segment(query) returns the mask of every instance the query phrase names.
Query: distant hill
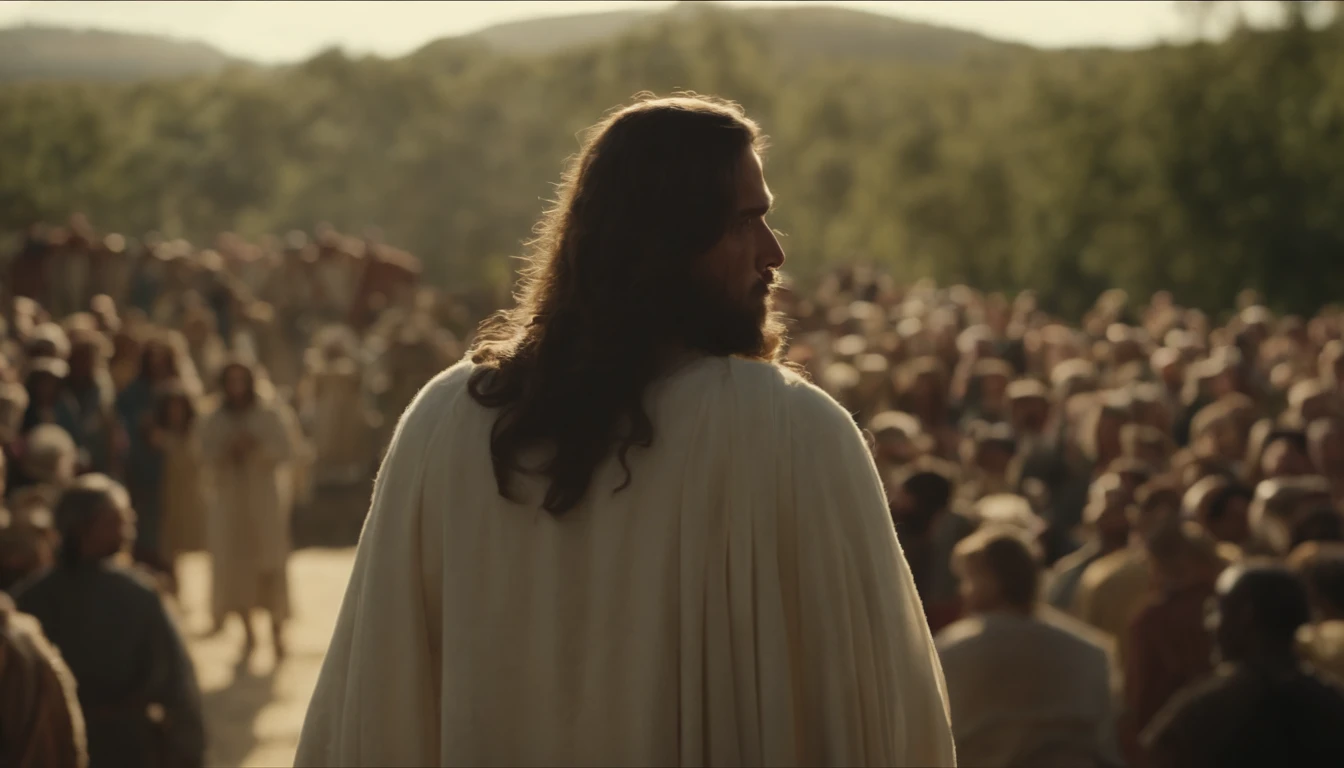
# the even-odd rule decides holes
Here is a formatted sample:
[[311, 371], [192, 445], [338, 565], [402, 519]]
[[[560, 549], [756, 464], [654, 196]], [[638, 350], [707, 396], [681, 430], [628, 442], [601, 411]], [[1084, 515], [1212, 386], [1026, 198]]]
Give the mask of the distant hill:
[[243, 63], [204, 43], [151, 35], [42, 26], [20, 26], [0, 29], [0, 81], [126, 81], [168, 78], [217, 72], [233, 64]]
[[[864, 59], [895, 59], [935, 63], [957, 61], [968, 55], [1030, 49], [1026, 46], [996, 40], [976, 33], [840, 7], [803, 5], [776, 7], [750, 7], [730, 6], [714, 3], [712, 11], [732, 14], [762, 33], [770, 48], [787, 57], [814, 57]], [[517, 55], [545, 55], [569, 48], [600, 43], [657, 23], [668, 16], [706, 12], [710, 3], [681, 2], [664, 12], [629, 10], [529, 19], [492, 26], [468, 36], [502, 52]]]
[[[814, 58], [864, 60], [879, 59], [942, 64], [977, 54], [991, 54], [1029, 49], [974, 33], [872, 13], [830, 6], [738, 7], [718, 4], [681, 2], [665, 10], [624, 10], [529, 19], [492, 26], [472, 34], [433, 41], [411, 55], [419, 60], [436, 60], [450, 69], [489, 51], [515, 56], [544, 56], [567, 49], [597, 45], [646, 29], [672, 17], [709, 12], [728, 13], [751, 26], [782, 59], [802, 63]], [[27, 81], [137, 81], [216, 73], [233, 65], [248, 65], [205, 43], [154, 35], [30, 25], [0, 29], [0, 82]]]
[[631, 9], [560, 16], [540, 17], [498, 24], [485, 28], [465, 37], [481, 42], [498, 51], [518, 55], [545, 55], [569, 48], [603, 42], [629, 32], [662, 16], [659, 11]]

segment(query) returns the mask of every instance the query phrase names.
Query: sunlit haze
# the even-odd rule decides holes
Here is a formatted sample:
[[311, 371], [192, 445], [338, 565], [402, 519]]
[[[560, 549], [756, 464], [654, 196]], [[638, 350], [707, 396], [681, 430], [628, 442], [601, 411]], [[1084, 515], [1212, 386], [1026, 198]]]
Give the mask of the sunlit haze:
[[[470, 33], [490, 25], [530, 18], [642, 7], [667, 7], [673, 3], [577, 0], [570, 2], [51, 2], [0, 0], [0, 27], [27, 24], [72, 26], [161, 34], [204, 41], [234, 56], [270, 63], [298, 60], [337, 44], [350, 52], [395, 56], [407, 53], [434, 39]], [[1171, 2], [956, 2], [939, 1], [823, 2], [811, 4], [843, 6], [979, 32], [996, 38], [1044, 47], [1093, 46], [1132, 47], [1185, 38], [1191, 29], [1189, 17]], [[1274, 14], [1275, 2], [1250, 2], [1240, 4], [1253, 21]], [[737, 2], [728, 5], [782, 5], [776, 2], [749, 3]]]

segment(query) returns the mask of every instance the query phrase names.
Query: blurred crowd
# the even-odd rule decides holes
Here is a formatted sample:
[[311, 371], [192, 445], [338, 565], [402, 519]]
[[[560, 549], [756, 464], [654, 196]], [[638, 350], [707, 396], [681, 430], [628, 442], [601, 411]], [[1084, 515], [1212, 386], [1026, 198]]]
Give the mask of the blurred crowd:
[[[286, 574], [293, 513], [327, 492], [367, 495], [368, 485], [398, 417], [423, 384], [462, 355], [461, 339], [479, 319], [480, 296], [449, 297], [421, 285], [418, 260], [371, 237], [356, 238], [328, 228], [255, 243], [224, 233], [208, 249], [151, 234], [135, 243], [118, 234], [99, 235], [78, 215], [61, 227], [34, 226], [5, 264], [0, 329], [0, 499], [0, 622], [6, 638], [0, 657], [0, 765], [78, 765], [81, 758], [69, 751], [53, 763], [62, 746], [85, 743], [94, 765], [194, 765], [203, 760], [204, 738], [197, 685], [180, 633], [176, 600], [182, 554], [207, 551], [212, 569], [210, 611], [216, 633], [230, 620], [242, 620], [247, 656], [258, 646], [254, 626], [268, 628], [275, 659], [283, 659], [290, 598]], [[70, 690], [78, 693], [61, 735], [10, 726], [71, 703]], [[56, 673], [38, 674], [54, 656]]]
[[[1119, 291], [1104, 293], [1079, 324], [1053, 318], [1027, 292], [1012, 298], [963, 287], [900, 286], [879, 271], [850, 267], [829, 272], [809, 291], [782, 289], [777, 307], [792, 320], [788, 358], [847, 408], [868, 436], [897, 531], [942, 658], [962, 765], [1228, 765], [1286, 737], [1309, 755], [1339, 754], [1344, 708], [1337, 680], [1344, 672], [1344, 313], [1277, 317], [1248, 292], [1230, 318], [1213, 318], [1160, 293], [1142, 305]], [[138, 242], [102, 235], [77, 216], [64, 227], [33, 227], [7, 265], [0, 333], [0, 424], [5, 490], [0, 516], [0, 578], [4, 665], [0, 663], [0, 752], [15, 764], [80, 765], [68, 746], [86, 741], [96, 764], [200, 764], [204, 737], [196, 682], [171, 610], [182, 553], [210, 552], [214, 625], [241, 617], [249, 653], [257, 645], [250, 614], [269, 614], [270, 644], [282, 659], [290, 593], [285, 574], [292, 513], [327, 487], [364, 493], [398, 417], [424, 383], [460, 357], [477, 321], [495, 307], [487, 294], [449, 295], [421, 284], [417, 259], [372, 237], [352, 237], [327, 228], [254, 243], [226, 233], [207, 249], [149, 234]]]
[[[891, 512], [944, 665], [960, 764], [973, 766], [1130, 764], [1220, 765], [1335, 764], [1344, 758], [1344, 700], [1337, 687], [1344, 674], [1344, 316], [1333, 309], [1312, 317], [1276, 316], [1248, 291], [1230, 318], [1213, 318], [1162, 293], [1141, 304], [1116, 289], [1103, 294], [1078, 325], [1044, 313], [1030, 293], [1008, 296], [925, 284], [903, 287], [870, 269], [846, 268], [828, 275], [814, 291], [782, 296], [781, 309], [794, 320], [789, 358], [846, 407], [868, 432]], [[1298, 751], [1257, 752], [1265, 744], [1295, 744]]]

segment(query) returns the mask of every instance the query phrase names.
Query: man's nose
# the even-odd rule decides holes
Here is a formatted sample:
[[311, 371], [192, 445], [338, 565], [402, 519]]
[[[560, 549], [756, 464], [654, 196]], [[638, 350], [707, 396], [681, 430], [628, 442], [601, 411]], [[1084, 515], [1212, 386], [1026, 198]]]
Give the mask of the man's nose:
[[764, 230], [762, 246], [758, 251], [761, 255], [759, 267], [761, 270], [768, 269], [779, 269], [785, 262], [786, 256], [774, 232], [767, 226]]

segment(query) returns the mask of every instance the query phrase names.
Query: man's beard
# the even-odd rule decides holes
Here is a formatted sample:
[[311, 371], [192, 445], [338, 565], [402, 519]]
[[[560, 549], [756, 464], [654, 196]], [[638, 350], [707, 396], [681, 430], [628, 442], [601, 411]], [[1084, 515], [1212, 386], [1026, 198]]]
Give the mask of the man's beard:
[[688, 345], [713, 356], [739, 356], [766, 360], [773, 359], [783, 343], [784, 328], [773, 308], [775, 285], [760, 281], [753, 286], [750, 298], [744, 299], [730, 296], [721, 282], [701, 278], [694, 280], [685, 304]]

